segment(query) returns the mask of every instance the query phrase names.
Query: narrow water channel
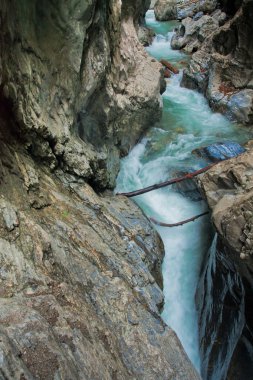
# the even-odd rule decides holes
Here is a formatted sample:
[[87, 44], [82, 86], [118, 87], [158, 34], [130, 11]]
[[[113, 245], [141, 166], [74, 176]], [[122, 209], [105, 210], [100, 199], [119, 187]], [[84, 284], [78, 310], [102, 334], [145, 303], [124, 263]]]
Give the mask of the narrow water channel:
[[[121, 163], [121, 168], [117, 181], [116, 192], [131, 191], [175, 177], [178, 172], [197, 170], [207, 164], [191, 153], [196, 148], [220, 141], [245, 141], [245, 135], [239, 126], [231, 123], [222, 115], [211, 111], [205, 98], [195, 91], [180, 87], [182, 72], [177, 75], [173, 75], [167, 82], [167, 88], [162, 96], [163, 102], [163, 115], [161, 121], [152, 127], [142, 140]], [[195, 302], [195, 293], [198, 282], [202, 261], [211, 243], [211, 228], [209, 216], [180, 227], [170, 228], [156, 227], [163, 240], [165, 248], [165, 258], [163, 264], [163, 269], [165, 304], [162, 316], [165, 322], [175, 330], [193, 364], [200, 371], [200, 365], [197, 316]], [[203, 201], [194, 201], [182, 195], [174, 188], [169, 187], [157, 190], [134, 198], [146, 215], [154, 217], [158, 220], [170, 223], [176, 222], [189, 218], [206, 210], [208, 205]], [[178, 51], [173, 51], [170, 46], [170, 40], [177, 22], [156, 22], [154, 12], [150, 10], [146, 16], [146, 24], [155, 31], [156, 36], [151, 46], [147, 48], [148, 53], [158, 59], [164, 58], [175, 64], [180, 68], [184, 67], [189, 57]]]

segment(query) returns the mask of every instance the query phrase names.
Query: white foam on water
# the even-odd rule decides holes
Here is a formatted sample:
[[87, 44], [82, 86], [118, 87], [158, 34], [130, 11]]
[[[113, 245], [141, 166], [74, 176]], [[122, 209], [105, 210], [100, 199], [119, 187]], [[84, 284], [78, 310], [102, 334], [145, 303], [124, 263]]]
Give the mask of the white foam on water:
[[[205, 98], [198, 92], [180, 87], [181, 74], [171, 76], [167, 83], [167, 88], [163, 96], [163, 117], [161, 123], [148, 132], [148, 138], [143, 139], [121, 162], [121, 168], [117, 181], [116, 192], [122, 192], [136, 190], [165, 180], [174, 176], [176, 171], [197, 169], [204, 166], [202, 161], [191, 154], [192, 150], [211, 143], [232, 138], [236, 140], [243, 134], [236, 126], [232, 124], [222, 115], [212, 112]], [[198, 371], [200, 367], [197, 314], [195, 303], [195, 294], [203, 258], [207, 251], [209, 242], [208, 229], [210, 229], [209, 219], [205, 217], [180, 227], [170, 228], [156, 227], [164, 243], [165, 249], [165, 258], [163, 264], [163, 271], [165, 304], [162, 316], [165, 322], [175, 330], [193, 364]], [[157, 190], [134, 198], [147, 215], [168, 223], [175, 223], [189, 218], [199, 214], [207, 209], [205, 202], [193, 202], [170, 187]], [[155, 32], [163, 34], [156, 37], [151, 46], [146, 50], [157, 58], [167, 57], [175, 61], [184, 58], [183, 53], [170, 49], [171, 27], [169, 23], [165, 25], [155, 20], [153, 11], [148, 11], [146, 18], [147, 25], [154, 28]]]

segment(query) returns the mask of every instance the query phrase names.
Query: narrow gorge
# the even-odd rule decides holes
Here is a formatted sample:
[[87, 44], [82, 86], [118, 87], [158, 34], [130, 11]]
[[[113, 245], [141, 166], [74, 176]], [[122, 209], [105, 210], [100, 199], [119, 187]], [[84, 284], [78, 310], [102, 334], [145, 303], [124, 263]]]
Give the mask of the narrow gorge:
[[[253, 129], [253, 51], [252, 38], [253, 0], [156, 0], [41, 0], [0, 0], [0, 7], [0, 126], [0, 380], [73, 379], [249, 380], [253, 375], [253, 327], [252, 323], [253, 273], [252, 257], [253, 251]], [[197, 170], [215, 161], [211, 169], [196, 178], [130, 199], [117, 193], [134, 190]], [[149, 216], [162, 222], [176, 223], [208, 210], [209, 215], [180, 227], [168, 228], [152, 225]], [[163, 67], [160, 60], [167, 60], [174, 73]]]

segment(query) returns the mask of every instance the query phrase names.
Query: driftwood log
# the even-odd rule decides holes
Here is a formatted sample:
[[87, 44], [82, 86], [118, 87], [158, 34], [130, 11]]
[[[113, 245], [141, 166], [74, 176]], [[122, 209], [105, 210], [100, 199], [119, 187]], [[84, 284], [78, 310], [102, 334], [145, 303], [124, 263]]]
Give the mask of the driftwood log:
[[168, 186], [177, 183], [181, 182], [188, 179], [192, 179], [194, 177], [207, 171], [215, 165], [217, 163], [213, 163], [203, 168], [193, 172], [187, 174], [181, 177], [171, 179], [167, 181], [157, 184], [152, 185], [145, 188], [130, 192], [120, 193], [115, 194], [118, 195], [122, 195], [128, 197], [132, 197], [146, 193], [154, 190]]
[[162, 59], [161, 61], [160, 59], [160, 63], [170, 70], [172, 72], [175, 74], [178, 74], [179, 72], [179, 70], [169, 62], [166, 60]]
[[181, 226], [190, 222], [192, 222], [201, 217], [205, 215], [209, 214], [209, 211], [207, 211], [203, 213], [188, 219], [175, 223], [168, 223], [160, 222], [153, 218], [150, 218], [148, 219], [156, 225], [158, 225], [164, 227], [174, 227]]
[[167, 68], [165, 68], [164, 73], [164, 77], [166, 78], [170, 78], [171, 76], [171, 71]]

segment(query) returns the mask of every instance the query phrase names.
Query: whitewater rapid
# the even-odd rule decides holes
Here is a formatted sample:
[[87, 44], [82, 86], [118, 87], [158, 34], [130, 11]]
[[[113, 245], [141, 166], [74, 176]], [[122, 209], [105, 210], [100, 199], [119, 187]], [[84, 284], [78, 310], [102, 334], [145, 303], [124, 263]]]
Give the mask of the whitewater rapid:
[[[163, 105], [163, 113], [162, 120], [150, 129], [143, 139], [121, 162], [121, 168], [117, 181], [116, 192], [131, 191], [164, 181], [175, 176], [178, 172], [192, 171], [205, 166], [206, 162], [191, 153], [194, 149], [219, 141], [233, 140], [240, 141], [241, 132], [238, 126], [229, 122], [224, 116], [211, 110], [205, 98], [198, 92], [180, 87], [182, 69], [178, 75], [173, 75], [167, 82], [166, 92], [162, 95]], [[167, 324], [174, 329], [196, 369], [200, 372], [200, 364], [198, 330], [198, 321], [195, 302], [195, 293], [203, 260], [211, 244], [212, 232], [209, 217], [204, 217], [192, 223], [173, 228], [155, 227], [162, 238], [165, 249], [165, 256], [163, 264], [163, 271], [165, 303], [162, 317]], [[191, 217], [207, 210], [207, 205], [203, 200], [198, 202], [194, 201], [182, 195], [174, 188], [170, 187], [157, 190], [134, 198], [146, 215], [168, 223], [174, 223]], [[146, 24], [156, 32], [156, 36], [152, 44], [147, 49], [148, 53], [159, 60], [164, 57], [181, 69], [185, 66], [189, 57], [180, 52], [171, 49], [170, 42], [176, 22], [156, 22], [154, 12], [150, 10], [146, 16]]]

